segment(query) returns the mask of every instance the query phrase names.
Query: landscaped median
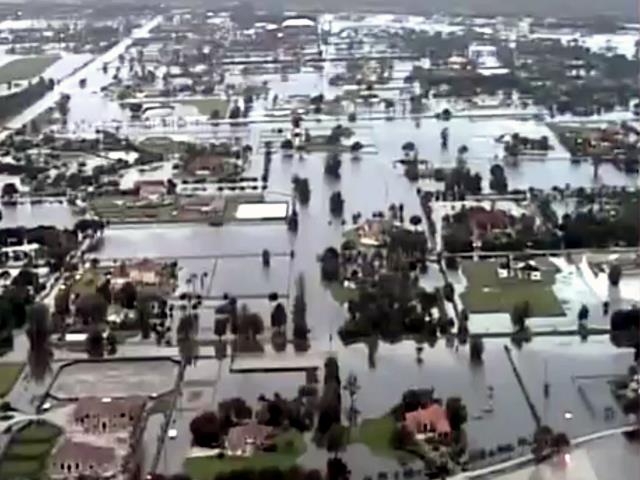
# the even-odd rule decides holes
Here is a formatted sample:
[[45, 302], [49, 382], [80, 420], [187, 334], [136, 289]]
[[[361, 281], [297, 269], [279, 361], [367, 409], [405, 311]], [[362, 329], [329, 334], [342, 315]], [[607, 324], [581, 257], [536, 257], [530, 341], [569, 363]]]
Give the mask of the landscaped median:
[[210, 480], [218, 474], [234, 470], [247, 469], [257, 470], [270, 467], [276, 467], [283, 470], [293, 466], [306, 450], [305, 440], [300, 432], [292, 429], [279, 435], [275, 440], [276, 452], [260, 452], [248, 457], [228, 457], [220, 458], [216, 456], [196, 456], [188, 458], [185, 463], [185, 470], [193, 480]]
[[0, 479], [12, 479], [39, 480], [43, 478], [47, 470], [49, 457], [58, 437], [63, 433], [60, 428], [44, 421], [32, 421], [13, 434], [0, 460]]
[[14, 385], [18, 379], [24, 367], [24, 363], [2, 363], [0, 366], [0, 399], [4, 398], [4, 397], [10, 393]]

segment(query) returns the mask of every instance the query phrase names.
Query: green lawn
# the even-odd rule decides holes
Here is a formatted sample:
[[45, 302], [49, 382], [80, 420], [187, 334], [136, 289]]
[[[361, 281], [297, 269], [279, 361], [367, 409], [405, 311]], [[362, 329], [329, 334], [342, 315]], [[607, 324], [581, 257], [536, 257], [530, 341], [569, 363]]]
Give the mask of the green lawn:
[[352, 300], [356, 300], [360, 297], [357, 289], [350, 288], [346, 288], [339, 282], [332, 282], [329, 286], [329, 290], [334, 300], [341, 305], [346, 303]]
[[4, 480], [21, 478], [39, 480], [43, 478], [46, 470], [49, 456], [58, 438], [62, 432], [60, 428], [52, 424], [42, 421], [30, 423], [12, 436], [6, 449], [0, 461], [0, 478]]
[[32, 457], [38, 457], [45, 454], [50, 450], [50, 446], [48, 441], [34, 441], [32, 442], [17, 442], [13, 444], [7, 449], [6, 454], [7, 455], [13, 458]]
[[50, 66], [57, 62], [60, 57], [56, 55], [44, 55], [21, 58], [16, 59], [9, 62], [0, 67], [0, 83], [4, 83], [23, 80], [27, 80], [38, 77]]
[[48, 442], [58, 437], [61, 433], [60, 428], [52, 424], [43, 421], [41, 422], [33, 422], [23, 429], [16, 433], [12, 440], [25, 443], [30, 442]]
[[41, 478], [43, 470], [39, 459], [22, 460], [8, 459], [4, 459], [0, 466], [0, 478], [5, 479], [16, 479], [25, 477], [32, 478]]
[[471, 313], [511, 313], [515, 304], [524, 301], [529, 301], [531, 309], [531, 317], [541, 317], [560, 316], [564, 315], [564, 311], [552, 288], [555, 278], [555, 270], [542, 268], [542, 281], [533, 281], [514, 278], [504, 279], [499, 279], [497, 275], [497, 262], [489, 261], [465, 261], [462, 265], [462, 271], [468, 282], [467, 288], [460, 296], [465, 308]]
[[389, 458], [400, 461], [410, 460], [414, 458], [407, 452], [394, 449], [391, 443], [392, 434], [395, 428], [395, 420], [389, 415], [385, 415], [381, 417], [363, 420], [357, 430], [351, 432], [350, 443], [361, 443], [368, 447], [372, 454], [380, 457]]
[[0, 398], [2, 398], [8, 394], [9, 394], [15, 383], [18, 379], [24, 367], [24, 363], [2, 363], [0, 366]]
[[200, 115], [204, 115], [209, 117], [214, 110], [218, 110], [221, 119], [226, 118], [229, 103], [225, 99], [219, 98], [200, 98], [196, 99], [180, 99], [177, 103], [187, 106], [191, 106], [196, 107]]
[[231, 457], [220, 459], [213, 457], [198, 457], [188, 458], [185, 463], [185, 471], [194, 480], [212, 480], [217, 474], [239, 469], [261, 469], [269, 467], [275, 467], [286, 469], [295, 465], [297, 460], [306, 450], [306, 445], [301, 433], [292, 430], [277, 437], [276, 442], [278, 446], [277, 452], [269, 453], [260, 452], [250, 457]]
[[94, 269], [89, 268], [83, 272], [80, 279], [73, 284], [71, 288], [72, 294], [76, 293], [80, 295], [95, 293], [97, 288], [102, 280], [102, 275]]

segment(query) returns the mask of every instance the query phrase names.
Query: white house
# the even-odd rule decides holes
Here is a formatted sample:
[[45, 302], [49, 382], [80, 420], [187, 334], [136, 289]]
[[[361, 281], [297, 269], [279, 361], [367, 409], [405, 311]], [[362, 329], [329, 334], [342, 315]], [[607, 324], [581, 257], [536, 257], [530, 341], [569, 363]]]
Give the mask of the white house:
[[25, 244], [16, 246], [4, 247], [0, 250], [0, 262], [7, 267], [21, 267], [28, 262], [31, 262], [36, 265], [43, 258], [42, 246], [35, 243], [30, 244]]
[[499, 279], [514, 278], [535, 281], [541, 281], [542, 279], [541, 269], [536, 265], [534, 261], [529, 260], [521, 262], [511, 260], [509, 257], [506, 261], [500, 263], [497, 268], [497, 274]]

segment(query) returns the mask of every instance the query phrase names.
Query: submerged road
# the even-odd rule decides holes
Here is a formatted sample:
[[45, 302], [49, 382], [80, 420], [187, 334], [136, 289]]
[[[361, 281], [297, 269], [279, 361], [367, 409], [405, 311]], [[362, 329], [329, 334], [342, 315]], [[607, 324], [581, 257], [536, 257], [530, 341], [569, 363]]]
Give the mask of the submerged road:
[[[125, 52], [131, 45], [135, 39], [147, 36], [151, 30], [161, 23], [162, 16], [157, 16], [147, 22], [139, 28], [134, 30], [131, 34], [105, 53], [97, 57], [85, 66], [59, 83], [54, 89], [37, 102], [26, 109], [6, 123], [7, 129], [16, 129], [35, 118], [48, 108], [54, 105], [59, 98], [61, 94], [72, 88], [76, 88], [81, 78], [89, 78], [91, 75], [101, 71], [103, 63], [109, 63], [117, 59], [119, 55]], [[92, 88], [100, 88], [105, 85], [91, 84]]]

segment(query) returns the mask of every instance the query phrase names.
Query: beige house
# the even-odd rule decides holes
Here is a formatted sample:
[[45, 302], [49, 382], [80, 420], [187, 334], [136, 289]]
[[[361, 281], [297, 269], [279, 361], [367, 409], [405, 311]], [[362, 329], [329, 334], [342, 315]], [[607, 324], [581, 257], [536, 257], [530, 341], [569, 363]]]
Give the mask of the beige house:
[[131, 480], [139, 478], [140, 468], [144, 453], [144, 443], [140, 440], [144, 430], [144, 413], [147, 399], [141, 395], [119, 398], [108, 398], [88, 397], [80, 398], [69, 412], [67, 423], [65, 427], [65, 435], [54, 450], [49, 463], [48, 478], [56, 480], [67, 480], [74, 479], [81, 475], [86, 475], [103, 480]]
[[113, 272], [112, 284], [116, 286], [129, 281], [135, 284], [150, 285], [158, 285], [162, 279], [162, 264], [149, 259], [143, 259], [129, 265], [122, 264], [115, 268]]
[[73, 412], [73, 421], [74, 425], [86, 433], [95, 434], [111, 433], [128, 430], [134, 427], [140, 419], [144, 410], [146, 401], [142, 396], [132, 396], [121, 398], [109, 398], [87, 397], [79, 399]]
[[48, 473], [49, 478], [58, 480], [75, 478], [81, 474], [90, 475], [94, 475], [100, 478], [113, 478], [117, 473], [119, 467], [115, 448], [106, 446], [95, 445], [87, 442], [77, 441], [69, 439], [65, 439], [61, 445], [56, 449], [53, 455]]

